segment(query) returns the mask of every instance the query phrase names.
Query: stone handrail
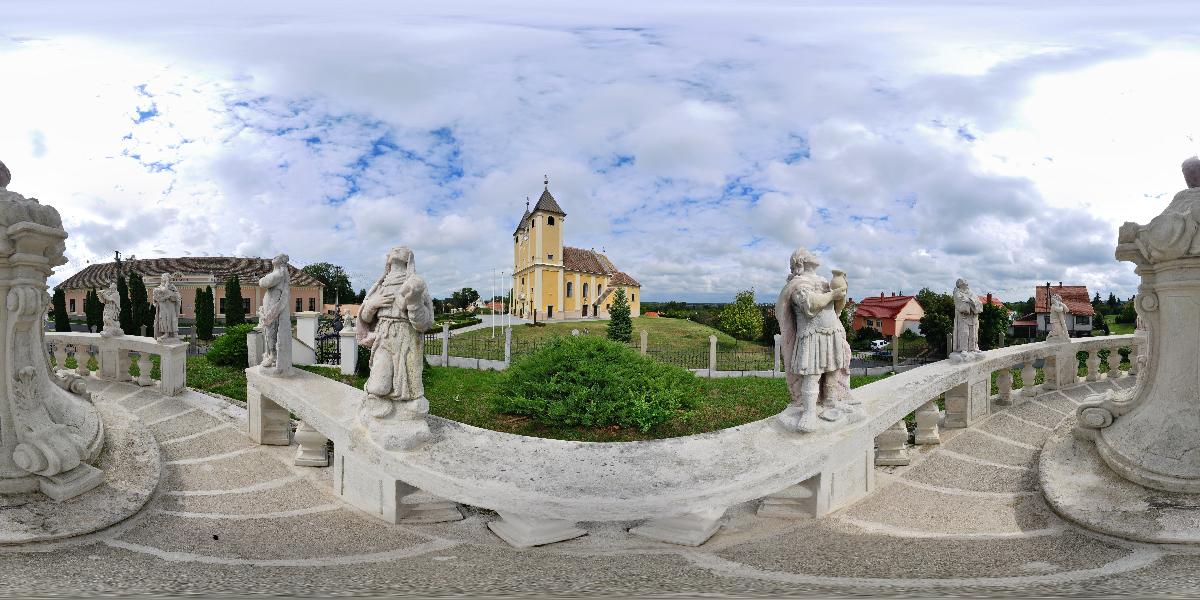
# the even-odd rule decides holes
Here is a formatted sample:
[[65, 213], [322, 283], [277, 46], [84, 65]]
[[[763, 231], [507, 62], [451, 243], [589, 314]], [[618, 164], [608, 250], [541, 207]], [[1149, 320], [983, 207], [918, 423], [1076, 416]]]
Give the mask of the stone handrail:
[[[1140, 336], [1128, 335], [1016, 346], [985, 352], [981, 360], [965, 363], [939, 362], [902, 373], [852, 391], [867, 417], [842, 429], [806, 434], [787, 432], [771, 418], [719, 431], [679, 438], [619, 443], [573, 442], [521, 436], [482, 429], [435, 417], [428, 417], [436, 442], [414, 452], [389, 452], [372, 443], [354, 416], [363, 391], [314, 374], [299, 372], [288, 378], [268, 377], [253, 368], [247, 370], [251, 436], [261, 444], [289, 444], [288, 410], [297, 415], [308, 438], [303, 444], [332, 439], [335, 445], [335, 490], [347, 501], [382, 518], [399, 522], [405, 513], [403, 496], [417, 489], [451, 501], [496, 510], [503, 520], [491, 528], [514, 545], [545, 543], [582, 535], [574, 522], [651, 520], [633, 531], [655, 539], [694, 545], [708, 539], [727, 507], [765, 497], [764, 510], [791, 511], [817, 517], [858, 500], [873, 488], [876, 437], [896, 427], [908, 414], [923, 408], [924, 425], [934, 428], [926, 443], [937, 443], [936, 398], [947, 395], [946, 426], [965, 427], [989, 414], [991, 373], [1025, 365], [1033, 380], [1033, 361], [1045, 360], [1047, 386], [1076, 384], [1077, 352], [1140, 345]], [[918, 438], [921, 434], [922, 412], [918, 412]]]
[[[124, 335], [115, 337], [105, 337], [98, 333], [64, 332], [45, 332], [47, 346], [52, 346], [51, 354], [55, 356], [59, 369], [63, 369], [67, 353], [66, 346], [76, 347], [76, 373], [85, 376], [90, 374], [87, 364], [88, 359], [93, 353], [99, 366], [96, 376], [111, 381], [131, 381], [129, 352], [135, 352], [143, 356], [160, 355], [160, 370], [159, 391], [165, 395], [172, 396], [184, 391], [186, 384], [186, 359], [188, 343], [181, 340], [174, 342], [162, 342], [150, 337]], [[154, 384], [150, 378], [150, 362], [139, 364], [140, 375], [137, 381], [138, 385], [148, 386]]]

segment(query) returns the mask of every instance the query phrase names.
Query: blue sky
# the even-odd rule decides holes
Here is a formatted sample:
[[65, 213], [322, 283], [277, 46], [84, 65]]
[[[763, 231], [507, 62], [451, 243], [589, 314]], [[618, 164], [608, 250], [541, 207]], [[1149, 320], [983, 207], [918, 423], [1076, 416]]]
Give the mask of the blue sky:
[[120, 250], [137, 256], [290, 254], [297, 265], [326, 260], [347, 266], [360, 288], [377, 275], [388, 247], [409, 244], [436, 295], [468, 284], [488, 294], [493, 271], [511, 268], [511, 233], [528, 197], [537, 199], [545, 174], [565, 211], [568, 244], [601, 249], [643, 283], [645, 299], [723, 300], [750, 286], [769, 299], [783, 283], [790, 251], [800, 245], [820, 250], [826, 266], [848, 271], [853, 296], [951, 286], [959, 276], [1006, 299], [1025, 299], [1037, 282], [1065, 281], [1128, 297], [1137, 285], [1131, 268], [1112, 259], [1118, 224], [1150, 219], [1182, 185], [1178, 164], [1197, 149], [1198, 11], [1188, 2], [1122, 4], [905, 2], [856, 4], [771, 2], [558, 3], [210, 2], [200, 6], [7, 2], [0, 30], [0, 157], [15, 173], [11, 188], [58, 207], [71, 234], [63, 276]]

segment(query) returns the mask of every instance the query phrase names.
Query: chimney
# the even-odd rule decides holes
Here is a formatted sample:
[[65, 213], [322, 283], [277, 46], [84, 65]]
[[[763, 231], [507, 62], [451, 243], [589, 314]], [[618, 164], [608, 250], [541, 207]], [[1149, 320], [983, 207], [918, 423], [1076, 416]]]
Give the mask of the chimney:
[[990, 305], [991, 304], [993, 299], [992, 293], [988, 293], [986, 297], [986, 303]]
[[885, 297], [885, 295], [883, 291], [882, 293], [881, 291], [880, 296], [881, 299]]
[[896, 292], [891, 292], [891, 297], [895, 297], [896, 296]]
[[1058, 287], [1060, 287], [1060, 289], [1063, 285], [1063, 282], [1061, 281], [1059, 282], [1058, 283]]

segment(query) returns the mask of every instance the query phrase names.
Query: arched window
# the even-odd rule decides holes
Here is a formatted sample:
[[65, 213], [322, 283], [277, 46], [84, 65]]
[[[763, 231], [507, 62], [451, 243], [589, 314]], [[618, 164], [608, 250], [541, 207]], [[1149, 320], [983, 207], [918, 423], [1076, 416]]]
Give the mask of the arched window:
[[588, 296], [588, 283], [584, 282], [586, 283], [583, 283], [582, 292], [582, 296], [585, 300]]
[[573, 287], [573, 282], [568, 281], [567, 283], [566, 281], [566, 297], [572, 297]]
[[631, 298], [630, 301], [632, 302], [636, 302], [636, 294], [631, 294]]
[[547, 223], [549, 226], [553, 226], [555, 224], [555, 220], [553, 216], [549, 216], [547, 219]]

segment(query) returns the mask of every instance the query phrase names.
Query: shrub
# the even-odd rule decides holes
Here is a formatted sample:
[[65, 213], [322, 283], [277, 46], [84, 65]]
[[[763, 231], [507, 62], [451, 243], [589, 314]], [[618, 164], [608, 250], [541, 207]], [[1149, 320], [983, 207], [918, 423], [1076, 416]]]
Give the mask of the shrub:
[[52, 299], [53, 314], [56, 332], [71, 332], [71, 327], [70, 322], [66, 307], [65, 292], [60, 288], [54, 291]]
[[630, 342], [632, 335], [631, 309], [626, 299], [625, 289], [618, 289], [614, 294], [614, 299], [610, 311], [610, 320], [606, 330], [608, 339], [619, 342]]
[[229, 278], [225, 285], [225, 323], [227, 327], [238, 325], [245, 323], [245, 310], [243, 304], [239, 278], [235, 275]]
[[718, 329], [736, 338], [744, 340], [754, 340], [762, 336], [763, 322], [763, 316], [755, 301], [753, 290], [746, 290], [736, 294], [734, 303], [725, 306], [720, 312], [716, 321]]
[[602, 427], [614, 425], [633, 428], [645, 432], [667, 420], [678, 411], [690, 407], [699, 387], [693, 374], [682, 368], [657, 362], [642, 356], [632, 348], [595, 336], [555, 336], [534, 351], [516, 359], [505, 373], [498, 393], [493, 401], [497, 412], [525, 415], [546, 426], [577, 427]]
[[248, 353], [246, 341], [247, 334], [255, 328], [253, 324], [242, 324], [226, 328], [224, 333], [213, 342], [206, 356], [209, 362], [218, 365], [234, 367], [248, 367]]

